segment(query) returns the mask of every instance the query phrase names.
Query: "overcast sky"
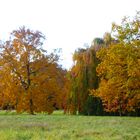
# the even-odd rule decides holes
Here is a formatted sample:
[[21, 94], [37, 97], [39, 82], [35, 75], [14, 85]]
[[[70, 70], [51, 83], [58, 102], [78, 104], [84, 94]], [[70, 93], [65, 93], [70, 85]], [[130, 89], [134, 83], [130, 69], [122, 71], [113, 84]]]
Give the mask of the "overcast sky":
[[133, 16], [137, 13], [135, 12], [140, 10], [140, 0], [0, 0], [0, 16], [1, 20], [0, 25], [0, 40], [7, 40], [11, 31], [20, 27], [24, 25], [33, 30], [38, 30], [42, 32], [46, 37], [46, 41], [45, 46], [49, 51], [56, 48], [62, 48], [62, 53], [61, 55], [63, 67], [68, 68], [72, 65], [72, 54], [77, 47], [82, 47], [84, 43], [90, 44], [95, 37], [102, 37], [104, 33], [111, 30], [111, 23], [114, 22], [119, 23], [123, 16]]

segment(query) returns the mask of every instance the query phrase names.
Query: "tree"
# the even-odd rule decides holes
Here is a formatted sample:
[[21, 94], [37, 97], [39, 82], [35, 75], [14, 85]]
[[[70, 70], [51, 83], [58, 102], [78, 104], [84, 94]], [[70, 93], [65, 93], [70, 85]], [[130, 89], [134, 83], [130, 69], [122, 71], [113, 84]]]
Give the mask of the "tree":
[[62, 86], [61, 87], [59, 83], [60, 79], [60, 76], [62, 80], [64, 75], [59, 73], [61, 69], [57, 63], [58, 58], [54, 54], [47, 55], [45, 50], [42, 49], [43, 41], [45, 38], [41, 32], [37, 31], [32, 31], [23, 27], [18, 30], [13, 31], [11, 35], [11, 40], [6, 42], [1, 46], [0, 63], [1, 68], [0, 71], [0, 76], [2, 85], [0, 89], [1, 91], [0, 95], [4, 97], [3, 105], [6, 103], [11, 104], [15, 107], [17, 111], [21, 112], [22, 111], [27, 111], [31, 114], [34, 114], [34, 111], [38, 112], [42, 111], [46, 111], [51, 114], [54, 109], [54, 104], [58, 104], [57, 99], [60, 95], [59, 94], [61, 90]]
[[71, 83], [69, 99], [69, 111], [74, 114], [78, 111], [79, 114], [90, 115], [101, 115], [103, 112], [102, 107], [102, 103], [100, 99], [99, 98], [90, 96], [90, 89], [97, 89], [98, 87], [99, 80], [96, 74], [96, 68], [99, 62], [96, 57], [96, 51], [99, 45], [100, 48], [104, 40], [100, 39], [95, 39], [94, 42], [94, 47], [92, 46], [91, 48], [83, 49], [78, 49], [78, 51], [76, 51], [73, 57], [75, 65], [72, 68], [70, 72], [70, 83]]
[[119, 25], [113, 24], [113, 33], [115, 36], [114, 40], [117, 40], [117, 42], [112, 42], [110, 46], [107, 48], [103, 48], [98, 52], [97, 56], [100, 60], [102, 62], [98, 65], [97, 70], [97, 72], [101, 79], [101, 81], [98, 89], [93, 91], [94, 96], [100, 97], [102, 100], [106, 111], [111, 112], [119, 112], [120, 115], [125, 114], [125, 116], [129, 112], [134, 112], [138, 113], [138, 111], [140, 108], [140, 78], [139, 80], [140, 74], [140, 25], [139, 12], [131, 22], [129, 18], [124, 18], [121, 25]]

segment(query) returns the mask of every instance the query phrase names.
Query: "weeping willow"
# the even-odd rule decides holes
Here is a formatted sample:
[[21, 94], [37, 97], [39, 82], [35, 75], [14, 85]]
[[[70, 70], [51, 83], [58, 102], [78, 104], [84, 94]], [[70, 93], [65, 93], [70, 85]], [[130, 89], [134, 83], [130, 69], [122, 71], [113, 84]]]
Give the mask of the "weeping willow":
[[96, 38], [94, 41], [94, 45], [89, 48], [85, 49], [81, 49], [81, 48], [76, 51], [75, 52], [73, 56], [74, 65], [71, 70], [70, 72], [70, 76], [71, 86], [69, 98], [69, 109], [68, 109], [71, 114], [75, 114], [94, 115], [102, 115], [103, 111], [102, 103], [100, 99], [96, 97], [90, 96], [90, 89], [97, 89], [99, 84], [99, 79], [96, 73], [96, 68], [99, 63], [99, 61], [96, 57], [96, 50], [97, 52], [99, 48], [103, 46], [103, 40]]

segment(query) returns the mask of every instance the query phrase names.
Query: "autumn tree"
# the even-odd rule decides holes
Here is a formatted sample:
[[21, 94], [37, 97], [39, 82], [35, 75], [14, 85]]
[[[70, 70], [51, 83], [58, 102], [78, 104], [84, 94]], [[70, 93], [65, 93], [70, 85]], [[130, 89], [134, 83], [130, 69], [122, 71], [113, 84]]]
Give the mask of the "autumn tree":
[[18, 30], [13, 31], [11, 34], [10, 40], [5, 43], [1, 45], [0, 64], [0, 72], [1, 84], [0, 91], [1, 100], [3, 100], [3, 104], [11, 104], [15, 107], [17, 111], [21, 112], [22, 111], [27, 111], [31, 114], [34, 114], [34, 112], [46, 111], [50, 114], [54, 109], [54, 105], [57, 101], [57, 99], [60, 95], [59, 94], [61, 90], [62, 86], [59, 82], [61, 78], [62, 80], [64, 75], [60, 72], [60, 68], [61, 69], [57, 63], [58, 58], [53, 54], [47, 55], [46, 51], [42, 48], [43, 42], [45, 38], [41, 32], [37, 31], [32, 31], [23, 27]]
[[90, 48], [84, 49], [82, 49], [82, 48], [76, 51], [73, 57], [74, 62], [74, 66], [72, 68], [70, 72], [70, 83], [71, 85], [69, 98], [70, 106], [70, 110], [74, 115], [78, 111], [79, 114], [92, 115], [101, 115], [103, 112], [102, 108], [102, 104], [101, 100], [97, 97], [93, 97], [89, 95], [90, 93], [90, 89], [96, 89], [98, 88], [99, 80], [96, 74], [96, 68], [99, 62], [97, 58], [96, 57], [96, 51], [100, 49], [100, 46], [101, 48], [103, 44], [103, 40], [99, 38], [95, 38], [97, 39], [94, 39], [93, 44]]
[[124, 18], [121, 25], [113, 24], [112, 28], [113, 30], [112, 31], [114, 36], [114, 40], [107, 48], [103, 48], [99, 51], [97, 55], [101, 62], [98, 66], [97, 69], [98, 74], [100, 77], [101, 81], [98, 89], [93, 91], [94, 96], [100, 97], [102, 100], [106, 111], [111, 112], [118, 112], [120, 115], [125, 114], [125, 116], [129, 112], [134, 112], [138, 113], [140, 109], [140, 55], [140, 17], [138, 12], [137, 14], [132, 20], [129, 18]]

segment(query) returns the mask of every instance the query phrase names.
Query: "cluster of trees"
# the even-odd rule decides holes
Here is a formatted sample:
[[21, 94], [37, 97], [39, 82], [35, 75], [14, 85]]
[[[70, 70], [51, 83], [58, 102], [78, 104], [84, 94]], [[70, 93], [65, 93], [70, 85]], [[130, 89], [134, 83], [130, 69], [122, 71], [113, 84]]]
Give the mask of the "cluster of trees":
[[122, 21], [121, 25], [113, 24], [111, 33], [105, 33], [103, 38], [95, 38], [90, 47], [84, 49], [80, 48], [76, 50], [73, 56], [74, 65], [72, 67], [69, 71], [62, 69], [58, 62], [59, 57], [53, 53], [47, 55], [47, 51], [43, 49], [42, 45], [45, 38], [41, 32], [37, 31], [33, 31], [24, 27], [18, 29], [12, 32], [9, 40], [5, 42], [0, 41], [0, 109], [14, 109], [18, 112], [28, 112], [33, 115], [36, 112], [48, 112], [48, 114], [52, 113], [55, 109], [64, 109], [64, 113], [91, 115], [135, 115], [140, 116], [140, 14], [139, 11], [133, 19], [127, 18], [125, 17]]
[[68, 101], [67, 112], [74, 114], [79, 113], [79, 114], [92, 115], [140, 115], [140, 13], [138, 12], [135, 17], [131, 20], [130, 18], [126, 17], [123, 19], [121, 25], [113, 24], [112, 27], [112, 33], [105, 33], [104, 38], [95, 38], [90, 48], [84, 49], [78, 49], [75, 53], [73, 57], [74, 65], [69, 73], [70, 85], [70, 89]]

